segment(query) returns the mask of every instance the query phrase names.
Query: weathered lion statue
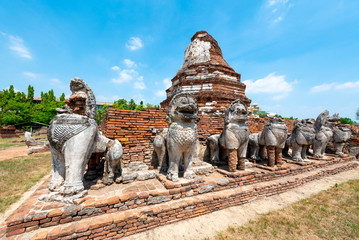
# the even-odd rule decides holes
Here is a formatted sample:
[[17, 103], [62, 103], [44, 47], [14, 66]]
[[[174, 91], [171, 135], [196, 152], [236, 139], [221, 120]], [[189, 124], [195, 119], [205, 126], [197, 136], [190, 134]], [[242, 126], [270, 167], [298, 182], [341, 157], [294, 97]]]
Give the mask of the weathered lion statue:
[[292, 131], [290, 136], [287, 140], [286, 142], [288, 146], [288, 147], [292, 147], [292, 160], [299, 162], [306, 162], [310, 161], [306, 158], [307, 151], [310, 145], [312, 145], [315, 138], [315, 133], [316, 133], [313, 127], [313, 123], [315, 123], [310, 119], [305, 119], [301, 120], [296, 120]]
[[156, 135], [153, 142], [154, 150], [156, 154], [158, 162], [158, 169], [159, 169], [164, 172], [166, 172], [168, 168], [167, 160], [168, 162], [166, 145], [168, 130], [168, 128], [164, 128], [160, 133]]
[[323, 158], [324, 156], [327, 145], [329, 142], [333, 137], [333, 127], [335, 126], [336, 122], [340, 120], [339, 115], [335, 114], [331, 117], [329, 114], [328, 110], [326, 110], [319, 114], [314, 125], [314, 128], [316, 132], [315, 138], [313, 144], [313, 152], [314, 157], [319, 158]]
[[267, 150], [268, 166], [272, 167], [275, 165], [282, 165], [282, 149], [284, 148], [288, 133], [288, 129], [283, 119], [279, 118], [273, 118], [266, 122], [262, 131], [258, 133], [250, 135], [250, 139], [251, 157], [257, 159], [258, 155], [263, 161], [265, 158], [265, 147]]
[[238, 100], [233, 101], [226, 111], [225, 116], [224, 124], [224, 128], [222, 132], [219, 137], [218, 141], [219, 145], [221, 158], [224, 156], [228, 156], [228, 163], [229, 171], [232, 172], [236, 171], [238, 163], [238, 169], [243, 170], [245, 169], [245, 160], [247, 149], [248, 142], [249, 138], [249, 130], [246, 124], [248, 119], [248, 113], [246, 105], [238, 99]]
[[73, 196], [80, 197], [85, 194], [83, 182], [84, 171], [89, 158], [94, 151], [99, 152], [105, 152], [105, 157], [107, 160], [107, 169], [104, 175], [104, 180], [107, 184], [114, 181], [110, 179], [116, 174], [116, 168], [120, 161], [119, 160], [122, 156], [122, 145], [116, 140], [111, 140], [103, 136], [98, 130], [96, 120], [96, 102], [95, 97], [92, 91], [86, 83], [81, 79], [75, 78], [71, 80], [70, 88], [72, 92], [68, 104], [62, 108], [57, 110], [58, 113], [51, 122], [47, 135], [49, 140], [52, 159], [53, 170], [51, 182], [47, 185], [50, 191], [59, 193], [64, 196]]
[[169, 105], [166, 120], [169, 124], [166, 142], [169, 163], [169, 167], [167, 173], [167, 179], [174, 181], [178, 181], [179, 179], [178, 173], [181, 160], [183, 160], [184, 166], [184, 178], [191, 179], [195, 178], [195, 174], [192, 168], [192, 160], [196, 150], [197, 134], [197, 123], [200, 119], [198, 116], [198, 105], [196, 100], [190, 93], [179, 93], [173, 97]]
[[334, 144], [335, 154], [336, 154], [340, 156], [344, 156], [343, 149], [345, 145], [351, 137], [352, 135], [352, 133], [350, 129], [342, 126], [335, 126], [333, 130], [333, 134]]

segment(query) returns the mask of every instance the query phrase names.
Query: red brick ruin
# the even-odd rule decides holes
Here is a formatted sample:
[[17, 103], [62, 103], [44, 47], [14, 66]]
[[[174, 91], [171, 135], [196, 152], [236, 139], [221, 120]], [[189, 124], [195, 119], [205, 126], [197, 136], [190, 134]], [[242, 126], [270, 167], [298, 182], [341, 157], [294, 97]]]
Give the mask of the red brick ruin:
[[221, 50], [216, 40], [205, 31], [198, 31], [191, 39], [191, 44], [186, 48], [184, 62], [181, 68], [172, 80], [172, 86], [166, 90], [167, 95], [167, 99], [161, 102], [161, 107], [166, 108], [174, 95], [183, 92], [188, 92], [195, 96], [197, 100], [200, 112], [208, 112], [212, 113], [218, 111], [223, 113], [234, 100], [239, 99], [249, 107], [251, 101], [245, 95], [245, 84], [240, 82], [241, 75], [233, 70], [223, 58]]
[[[0, 226], [0, 237], [11, 237], [8, 239], [117, 239], [127, 236], [230, 207], [244, 204], [259, 199], [282, 193], [311, 181], [357, 168], [358, 164], [353, 154], [340, 157], [329, 153], [325, 159], [312, 158], [310, 162], [293, 162], [285, 158], [280, 166], [272, 167], [256, 164], [251, 171], [238, 171], [230, 172], [217, 166], [209, 176], [202, 175], [195, 179], [173, 182], [167, 179], [164, 175], [157, 173], [155, 178], [147, 180], [108, 186], [101, 189], [90, 189], [87, 196], [77, 199], [73, 203], [47, 202], [39, 200], [40, 196], [50, 193], [46, 186], [51, 179], [48, 179]], [[193, 36], [185, 54], [184, 64], [172, 80], [172, 86], [166, 90], [168, 98], [161, 103], [161, 109], [150, 108], [139, 111], [116, 109], [110, 109], [99, 127], [106, 137], [119, 140], [123, 146], [124, 152], [122, 159], [124, 168], [132, 162], [143, 162], [151, 168], [154, 151], [153, 140], [158, 133], [169, 125], [165, 120], [170, 99], [177, 93], [184, 92], [192, 93], [196, 98], [199, 106], [198, 141], [205, 146], [207, 137], [221, 132], [224, 127], [224, 112], [234, 100], [239, 99], [249, 107], [251, 101], [245, 95], [245, 85], [240, 82], [240, 74], [235, 72], [226, 62], [216, 40], [205, 31], [200, 31]], [[248, 122], [250, 134], [262, 131], [267, 119], [251, 117]], [[84, 114], [83, 108], [84, 100], [72, 98], [68, 105], [80, 114]], [[352, 130], [353, 135], [350, 147], [359, 147], [359, 126], [345, 126]], [[289, 132], [293, 130], [294, 120], [285, 120]]]

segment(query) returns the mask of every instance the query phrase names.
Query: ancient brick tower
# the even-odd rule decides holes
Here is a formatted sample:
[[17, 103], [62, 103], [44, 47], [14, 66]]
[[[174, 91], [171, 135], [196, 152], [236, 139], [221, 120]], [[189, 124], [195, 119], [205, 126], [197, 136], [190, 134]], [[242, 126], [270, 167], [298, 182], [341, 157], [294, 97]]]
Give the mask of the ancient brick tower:
[[187, 92], [193, 94], [197, 99], [200, 112], [216, 113], [223, 113], [233, 100], [239, 99], [245, 103], [249, 107], [251, 100], [245, 96], [245, 84], [240, 82], [241, 75], [232, 69], [223, 58], [221, 50], [216, 40], [205, 31], [199, 31], [191, 38], [191, 42], [185, 51], [184, 62], [181, 69], [177, 73], [177, 74], [172, 80], [172, 86], [166, 90], [167, 99], [160, 103], [162, 108], [168, 107], [170, 101], [175, 94], [182, 92]]

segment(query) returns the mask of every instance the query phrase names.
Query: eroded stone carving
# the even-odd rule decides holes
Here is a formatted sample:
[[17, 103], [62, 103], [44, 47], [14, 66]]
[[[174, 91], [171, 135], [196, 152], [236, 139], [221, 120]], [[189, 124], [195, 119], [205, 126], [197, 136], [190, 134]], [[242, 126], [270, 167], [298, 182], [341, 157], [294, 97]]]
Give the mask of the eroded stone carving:
[[216, 134], [207, 138], [207, 146], [209, 150], [210, 160], [210, 162], [215, 163], [219, 163], [220, 159], [219, 152], [218, 139], [219, 141], [220, 134]]
[[121, 143], [117, 140], [108, 139], [99, 131], [96, 139], [94, 148], [93, 153], [104, 153], [104, 169], [102, 179], [102, 183], [106, 185], [110, 185], [115, 181], [118, 176], [121, 169], [121, 160], [123, 153], [123, 149]]
[[340, 156], [344, 156], [343, 149], [343, 148], [350, 138], [351, 138], [352, 134], [350, 129], [342, 126], [335, 126], [333, 130], [333, 136], [334, 142], [335, 154], [336, 154]]
[[318, 116], [314, 125], [314, 128], [316, 132], [315, 138], [313, 144], [313, 153], [314, 157], [319, 158], [323, 158], [324, 156], [327, 145], [329, 142], [333, 137], [333, 126], [335, 126], [336, 122], [340, 120], [339, 115], [337, 114], [332, 115], [334, 116], [329, 116], [329, 113], [327, 109], [320, 114]]
[[[72, 92], [68, 104], [62, 108], [57, 110], [58, 113], [51, 122], [47, 135], [49, 140], [52, 157], [53, 172], [51, 181], [48, 185], [48, 188], [55, 193], [43, 198], [43, 200], [70, 201], [86, 194], [83, 183], [84, 171], [89, 158], [93, 152], [105, 152], [105, 167], [103, 179], [104, 183], [109, 184], [113, 182], [118, 170], [123, 151], [121, 144], [116, 140], [111, 140], [103, 136], [98, 130], [96, 122], [96, 103], [94, 95], [92, 91], [84, 81], [78, 78], [73, 78], [70, 85]], [[72, 198], [64, 200], [58, 194], [65, 196], [72, 196]]]
[[224, 123], [224, 128], [222, 132], [219, 137], [219, 146], [222, 156], [228, 156], [228, 164], [230, 172], [236, 171], [238, 163], [238, 169], [243, 170], [245, 169], [245, 160], [247, 148], [249, 137], [249, 130], [246, 124], [248, 119], [248, 113], [247, 108], [245, 104], [239, 100], [234, 100], [231, 104], [226, 111]]
[[33, 153], [41, 152], [49, 150], [49, 144], [50, 143], [46, 142], [37, 141], [33, 138], [31, 133], [26, 131], [24, 135], [25, 137], [25, 142], [28, 148], [28, 153], [29, 155]]
[[167, 156], [166, 141], [168, 132], [168, 128], [164, 128], [154, 139], [153, 144], [154, 146], [154, 150], [157, 156], [158, 162], [158, 167], [161, 171], [166, 172], [168, 168], [167, 160], [168, 162]]
[[289, 147], [292, 147], [292, 159], [295, 161], [302, 162], [306, 162], [310, 161], [306, 158], [307, 151], [310, 145], [312, 145], [315, 138], [316, 133], [313, 127], [313, 123], [315, 123], [310, 119], [304, 119], [302, 120], [296, 120], [292, 131], [290, 136], [287, 140], [286, 142]]
[[[275, 165], [282, 165], [282, 149], [284, 148], [288, 133], [288, 129], [283, 119], [279, 118], [274, 118], [268, 121], [267, 121], [265, 125], [263, 130], [258, 134], [258, 140], [260, 148], [266, 147], [267, 150], [268, 166], [272, 167]], [[263, 149], [259, 149], [259, 153], [263, 160], [264, 151]]]
[[174, 181], [178, 181], [179, 179], [178, 173], [181, 160], [183, 158], [184, 168], [184, 178], [190, 179], [195, 178], [195, 174], [192, 168], [192, 160], [196, 150], [197, 134], [197, 127], [196, 125], [199, 120], [198, 113], [198, 107], [196, 99], [191, 94], [185, 93], [181, 93], [174, 96], [169, 105], [168, 111], [168, 115], [166, 119], [169, 124], [169, 127], [167, 135], [166, 145], [168, 153], [169, 165], [167, 173], [167, 179]]

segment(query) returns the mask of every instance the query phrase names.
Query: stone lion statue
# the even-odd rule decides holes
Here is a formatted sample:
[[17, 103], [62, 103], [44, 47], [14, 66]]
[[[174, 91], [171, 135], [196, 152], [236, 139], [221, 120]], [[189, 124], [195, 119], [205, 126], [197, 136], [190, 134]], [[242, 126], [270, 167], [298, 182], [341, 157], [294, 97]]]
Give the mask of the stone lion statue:
[[251, 134], [249, 138], [250, 156], [252, 158], [258, 160], [258, 157], [263, 160], [265, 159], [265, 147], [267, 150], [268, 166], [272, 167], [275, 165], [282, 165], [282, 149], [284, 148], [288, 133], [288, 129], [284, 122], [284, 120], [280, 118], [273, 118], [266, 122], [262, 131], [258, 133]]
[[318, 116], [315, 122], [314, 127], [314, 128], [316, 132], [315, 138], [313, 144], [313, 149], [314, 157], [319, 158], [323, 158], [324, 156], [327, 145], [333, 137], [333, 128], [336, 124], [336, 122], [340, 120], [340, 118], [338, 114], [334, 114], [331, 118], [327, 109], [320, 114]]
[[286, 142], [288, 146], [292, 148], [292, 160], [299, 162], [306, 162], [310, 161], [306, 158], [307, 151], [311, 144], [312, 145], [315, 138], [316, 133], [313, 127], [313, 120], [309, 119], [304, 119], [302, 120], [296, 120], [293, 129], [289, 138], [288, 138]]
[[86, 194], [83, 183], [84, 171], [87, 163], [90, 157], [93, 152], [104, 152], [107, 163], [104, 175], [104, 181], [107, 183], [113, 182], [113, 178], [116, 173], [116, 167], [119, 163], [122, 156], [122, 145], [116, 140], [111, 140], [105, 137], [98, 131], [98, 127], [96, 121], [96, 101], [93, 92], [83, 80], [78, 78], [73, 78], [70, 85], [72, 92], [67, 105], [62, 108], [57, 110], [58, 113], [51, 122], [47, 134], [51, 150], [53, 170], [52, 178], [48, 186], [49, 190], [56, 193], [60, 193], [63, 196], [75, 196], [80, 197]]
[[238, 99], [238, 100], [233, 101], [226, 111], [225, 116], [224, 124], [224, 128], [218, 139], [219, 146], [222, 158], [224, 156], [228, 156], [228, 164], [230, 172], [236, 171], [238, 163], [238, 169], [243, 170], [245, 169], [245, 160], [247, 149], [248, 142], [249, 138], [249, 130], [246, 124], [248, 119], [248, 113], [246, 105]]
[[166, 172], [168, 168], [167, 160], [167, 152], [166, 145], [168, 130], [168, 128], [164, 128], [160, 133], [156, 135], [153, 142], [154, 150], [157, 156], [158, 164], [158, 169], [159, 169], [164, 172]]
[[179, 179], [178, 173], [181, 160], [183, 160], [184, 166], [184, 178], [191, 179], [195, 178], [195, 174], [192, 168], [192, 160], [196, 150], [197, 134], [197, 123], [200, 119], [198, 116], [198, 105], [196, 100], [190, 93], [179, 93], [173, 97], [169, 105], [166, 120], [169, 124], [169, 126], [166, 141], [166, 145], [168, 154], [169, 166], [167, 173], [167, 179], [174, 181], [178, 181]]

